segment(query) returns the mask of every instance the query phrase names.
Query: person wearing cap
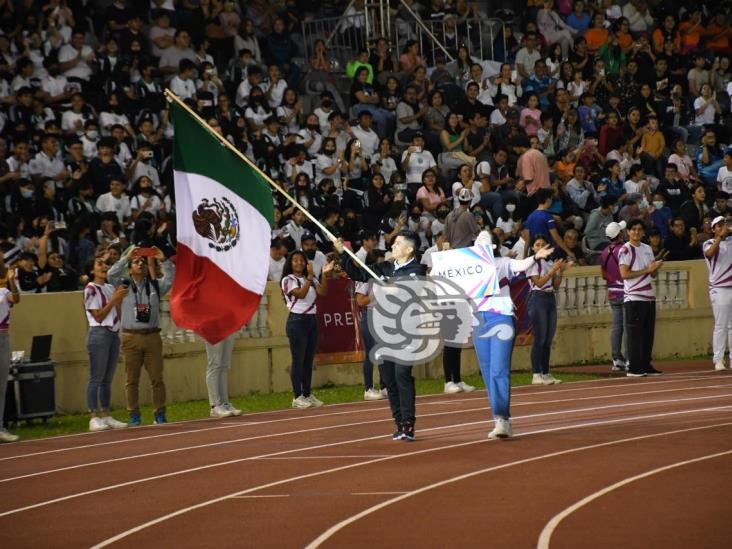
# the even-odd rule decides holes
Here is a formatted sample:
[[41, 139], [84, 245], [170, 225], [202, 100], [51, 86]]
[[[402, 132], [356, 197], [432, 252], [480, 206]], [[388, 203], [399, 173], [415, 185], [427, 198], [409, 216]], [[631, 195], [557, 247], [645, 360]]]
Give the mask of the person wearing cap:
[[[462, 165], [459, 171], [463, 185], [461, 189], [454, 194], [457, 202], [456, 207], [447, 217], [445, 223], [445, 240], [451, 249], [462, 248], [472, 246], [475, 239], [480, 232], [480, 228], [470, 209], [475, 197], [463, 175], [464, 173], [472, 174], [472, 168], [467, 165]], [[448, 394], [463, 392], [472, 392], [476, 388], [462, 381], [461, 376], [461, 348], [445, 345], [443, 352], [443, 368], [445, 379], [444, 392]]]
[[628, 340], [623, 310], [624, 294], [623, 280], [619, 270], [619, 252], [624, 243], [624, 230], [627, 224], [623, 221], [619, 222], [610, 222], [605, 228], [604, 233], [610, 244], [602, 251], [600, 264], [602, 277], [606, 281], [608, 300], [611, 309], [612, 321], [610, 333], [610, 341], [613, 366], [611, 371], [627, 371], [628, 365]]
[[[416, 399], [414, 379], [412, 372], [413, 365], [398, 364], [384, 360], [380, 369], [381, 378], [386, 387], [392, 413], [397, 429], [392, 438], [396, 440], [415, 441]], [[416, 254], [421, 238], [412, 231], [401, 231], [396, 237], [392, 245], [392, 260], [371, 265], [371, 269], [383, 280], [406, 278], [425, 275], [426, 267], [418, 262]], [[334, 240], [334, 248], [340, 255], [343, 268], [351, 279], [358, 282], [371, 282], [371, 275], [363, 269], [355, 265], [349, 255], [344, 252], [344, 244], [342, 239]]]
[[655, 259], [652, 249], [642, 241], [645, 231], [645, 226], [642, 220], [634, 219], [627, 224], [629, 241], [621, 247], [618, 255], [619, 269], [624, 288], [624, 311], [628, 337], [628, 357], [630, 362], [626, 376], [631, 377], [657, 376], [663, 374], [651, 365], [654, 338], [655, 334], [656, 300], [655, 292], [651, 279], [656, 278], [663, 263], [663, 259]]
[[702, 248], [709, 273], [709, 292], [714, 317], [713, 344], [713, 354], [714, 370], [725, 370], [725, 341], [730, 354], [729, 366], [732, 370], [732, 241], [728, 224], [724, 217], [719, 216], [712, 219], [712, 229], [715, 237], [705, 241]]

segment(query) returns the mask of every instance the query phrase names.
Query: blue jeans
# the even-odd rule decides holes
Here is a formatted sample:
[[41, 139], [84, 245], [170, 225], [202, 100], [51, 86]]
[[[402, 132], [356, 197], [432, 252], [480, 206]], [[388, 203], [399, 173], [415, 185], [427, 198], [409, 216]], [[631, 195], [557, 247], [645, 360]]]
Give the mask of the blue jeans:
[[482, 376], [487, 388], [489, 401], [494, 417], [500, 417], [508, 419], [510, 415], [510, 398], [511, 394], [510, 377], [511, 362], [515, 332], [513, 317], [490, 312], [478, 312], [479, 325], [474, 331], [473, 340]]
[[120, 349], [120, 343], [119, 334], [100, 326], [94, 326], [89, 328], [87, 340], [87, 349], [89, 356], [90, 369], [87, 390], [87, 407], [90, 412], [100, 410], [109, 411], [111, 401], [111, 384], [117, 365]]
[[304, 396], [308, 397], [311, 393], [311, 384], [314, 359], [317, 347], [318, 337], [318, 328], [315, 314], [302, 314], [290, 313], [287, 320], [286, 331], [289, 340], [292, 359], [291, 372], [290, 371], [294, 397]]
[[494, 222], [497, 221], [503, 212], [504, 206], [504, 200], [502, 195], [498, 192], [490, 192], [480, 192], [480, 205], [485, 209], [490, 209]]
[[[624, 316], [623, 299], [622, 297], [618, 300], [611, 300], [610, 302], [612, 317], [612, 322], [610, 335], [612, 356], [613, 360], [625, 361], [628, 356], [627, 347], [628, 342]], [[623, 340], [625, 344], [623, 347]]]
[[533, 374], [548, 374], [552, 341], [556, 331], [557, 317], [555, 296], [553, 292], [531, 291], [528, 302], [528, 313], [532, 324], [533, 338], [534, 339], [531, 354], [532, 370]]

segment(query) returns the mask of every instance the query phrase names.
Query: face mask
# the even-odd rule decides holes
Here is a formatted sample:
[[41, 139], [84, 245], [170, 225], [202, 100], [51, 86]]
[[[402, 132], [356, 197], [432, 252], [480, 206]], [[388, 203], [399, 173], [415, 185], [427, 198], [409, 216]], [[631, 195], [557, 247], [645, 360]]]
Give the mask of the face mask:
[[444, 210], [441, 210], [437, 212], [437, 217], [440, 219], [444, 219], [448, 215], [448, 211]]
[[325, 149], [324, 151], [326, 155], [330, 156], [331, 155], [335, 154], [336, 150], [334, 149]]
[[421, 216], [420, 214], [411, 214], [410, 217], [413, 221], [419, 221]]
[[98, 136], [98, 131], [96, 130], [90, 130], [86, 132], [86, 135], [89, 140], [93, 141], [97, 140]]
[[143, 194], [151, 194], [152, 190], [151, 191], [151, 187], [142, 187], [139, 191]]
[[29, 199], [33, 197], [34, 193], [35, 192], [31, 189], [25, 189], [21, 191], [21, 196], [24, 198]]
[[321, 102], [322, 106], [326, 108], [330, 108], [332, 105], [332, 101], [329, 99], [323, 99]]
[[319, 125], [317, 124], [308, 124], [307, 127], [309, 130], [316, 131], [319, 129]]
[[506, 211], [510, 213], [513, 213], [516, 209], [516, 205], [512, 204], [507, 204], [506, 207]]
[[653, 201], [653, 204], [655, 208], [659, 210], [663, 208], [664, 206], [664, 202], [662, 201]]
[[304, 252], [306, 256], [309, 260], [314, 260], [316, 253], [316, 251], [314, 250], [312, 251], [304, 251]]

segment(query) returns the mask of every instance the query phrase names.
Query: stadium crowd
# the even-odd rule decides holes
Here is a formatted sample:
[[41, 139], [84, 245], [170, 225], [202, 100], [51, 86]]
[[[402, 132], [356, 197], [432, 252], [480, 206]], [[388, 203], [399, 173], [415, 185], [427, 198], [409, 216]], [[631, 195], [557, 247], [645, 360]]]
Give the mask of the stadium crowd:
[[[306, 60], [301, 19], [342, 14], [346, 2], [174, 0], [100, 2], [4, 0], [0, 41], [0, 191], [2, 195], [0, 245], [7, 266], [16, 266], [21, 292], [63, 291], [83, 287], [85, 267], [99, 246], [124, 249], [128, 243], [157, 245], [169, 257], [176, 247], [171, 157], [173, 131], [162, 92], [168, 86], [315, 214], [334, 234], [370, 250], [388, 251], [394, 236], [404, 227], [419, 233], [421, 252], [434, 246], [462, 187], [472, 190], [471, 212], [480, 226], [492, 229], [504, 253], [523, 257], [527, 248], [526, 220], [536, 208], [537, 189], [552, 189], [550, 238], [563, 257], [594, 264], [608, 242], [604, 229], [612, 220], [644, 219], [652, 247], [670, 260], [701, 257], [701, 242], [711, 237], [710, 219], [731, 214], [732, 158], [730, 154], [730, 4], [676, 1], [530, 2], [522, 17], [507, 21], [492, 50], [498, 62], [476, 57], [470, 40], [449, 53], [456, 60], [421, 53], [417, 41], [404, 41], [403, 51], [393, 52], [386, 38], [367, 43], [362, 24], [348, 26], [363, 47], [340, 75], [322, 40], [308, 45]], [[332, 244], [277, 194], [273, 276], [277, 280], [285, 249], [301, 248], [303, 233], [313, 232], [318, 250], [327, 254]], [[458, 35], [480, 12], [463, 0], [411, 3], [425, 19], [452, 21]], [[349, 7], [354, 22], [363, 14], [362, 0]], [[408, 23], [409, 15], [395, 8], [393, 16]]]

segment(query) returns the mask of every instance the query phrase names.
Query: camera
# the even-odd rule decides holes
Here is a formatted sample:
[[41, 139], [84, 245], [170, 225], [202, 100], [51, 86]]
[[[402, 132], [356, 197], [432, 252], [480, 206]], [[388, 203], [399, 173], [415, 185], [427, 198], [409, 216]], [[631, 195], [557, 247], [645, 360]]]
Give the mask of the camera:
[[136, 311], [135, 319], [136, 317], [136, 322], [141, 323], [149, 323], [151, 315], [150, 304], [137, 304], [135, 313]]
[[150, 159], [153, 157], [153, 151], [144, 151], [143, 156], [143, 158]]

